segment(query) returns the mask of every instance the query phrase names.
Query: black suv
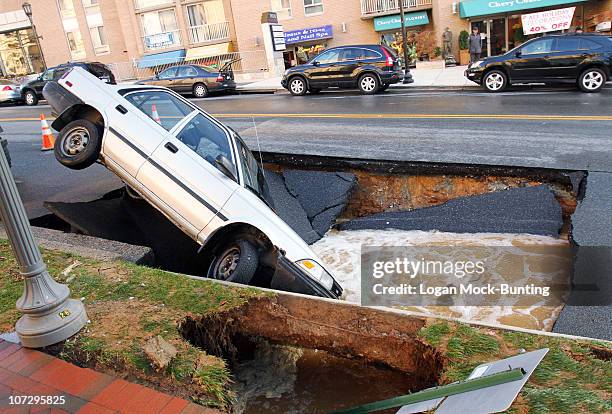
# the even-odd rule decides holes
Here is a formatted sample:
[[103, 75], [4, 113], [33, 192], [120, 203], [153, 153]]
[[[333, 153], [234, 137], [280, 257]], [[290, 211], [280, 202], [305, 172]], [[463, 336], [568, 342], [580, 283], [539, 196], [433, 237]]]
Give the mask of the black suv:
[[382, 45], [351, 45], [328, 49], [315, 57], [308, 63], [288, 69], [283, 76], [281, 83], [292, 95], [302, 96], [308, 91], [314, 94], [328, 87], [357, 88], [364, 94], [373, 94], [387, 89], [389, 85], [401, 81], [403, 74], [396, 55], [392, 50]]
[[485, 58], [477, 62], [471, 63], [464, 74], [468, 79], [481, 85], [490, 92], [499, 92], [505, 89], [509, 84], [541, 82], [550, 84], [559, 83], [575, 83], [583, 92], [598, 92], [603, 88], [612, 71], [612, 37], [596, 34], [573, 34], [551, 35], [530, 40], [503, 55]]
[[42, 91], [47, 82], [52, 81], [56, 81], [71, 68], [77, 66], [82, 68], [93, 74], [107, 83], [116, 84], [115, 77], [110, 69], [104, 64], [97, 62], [74, 62], [59, 65], [48, 69], [37, 78], [22, 85], [21, 90], [22, 98], [25, 103], [30, 106], [37, 105], [39, 99], [43, 99]]

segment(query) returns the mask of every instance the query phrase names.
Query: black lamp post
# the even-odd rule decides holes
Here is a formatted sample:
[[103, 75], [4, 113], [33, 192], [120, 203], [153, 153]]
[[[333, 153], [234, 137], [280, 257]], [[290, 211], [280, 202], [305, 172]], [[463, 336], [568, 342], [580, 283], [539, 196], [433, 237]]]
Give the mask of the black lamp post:
[[28, 2], [22, 3], [22, 8], [24, 12], [30, 21], [33, 32], [38, 50], [40, 54], [43, 67], [43, 71], [47, 69], [46, 63], [40, 42], [40, 39], [37, 33], [36, 28], [33, 22], [32, 15], [32, 5]]
[[403, 82], [405, 84], [413, 83], [414, 81], [409, 69], [408, 50], [407, 34], [406, 30], [405, 21], [405, 17], [403, 5], [403, 0], [397, 0], [399, 3], [400, 17], [401, 21], [402, 39], [403, 59], [404, 57], [405, 70]]

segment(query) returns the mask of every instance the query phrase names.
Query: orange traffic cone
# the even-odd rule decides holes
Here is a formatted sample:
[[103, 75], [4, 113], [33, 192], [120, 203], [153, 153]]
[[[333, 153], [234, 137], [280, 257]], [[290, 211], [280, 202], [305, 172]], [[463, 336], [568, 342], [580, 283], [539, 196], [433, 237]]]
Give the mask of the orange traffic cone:
[[157, 122], [159, 124], [161, 124], [161, 121], [155, 104], [153, 104], [151, 109], [152, 111], [152, 116], [153, 120]]
[[55, 142], [55, 139], [43, 113], [41, 112], [40, 117], [42, 132], [42, 144], [41, 151], [53, 150]]

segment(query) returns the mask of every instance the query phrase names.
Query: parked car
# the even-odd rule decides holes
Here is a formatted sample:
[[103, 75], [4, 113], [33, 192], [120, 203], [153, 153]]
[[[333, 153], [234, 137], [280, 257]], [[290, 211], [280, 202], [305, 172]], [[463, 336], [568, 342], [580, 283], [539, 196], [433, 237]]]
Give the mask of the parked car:
[[[12, 164], [11, 158], [8, 147], [8, 142], [5, 138], [0, 136], [0, 144], [8, 162], [9, 166], [10, 168]], [[0, 133], [2, 133], [3, 129], [0, 125]]]
[[231, 62], [227, 62], [220, 70], [208, 67], [196, 65], [179, 65], [168, 68], [157, 74], [152, 78], [136, 82], [142, 85], [154, 85], [166, 87], [178, 93], [190, 93], [199, 98], [207, 97], [212, 92], [235, 92], [236, 85], [231, 67]]
[[11, 102], [20, 102], [22, 99], [19, 85], [9, 80], [5, 79], [0, 79], [0, 103]]
[[71, 68], [75, 67], [79, 67], [93, 74], [105, 82], [112, 84], [116, 83], [115, 77], [109, 67], [104, 64], [97, 62], [71, 62], [50, 68], [45, 71], [36, 78], [26, 83], [21, 86], [21, 93], [22, 99], [27, 105], [32, 106], [37, 105], [38, 101], [43, 98], [43, 87], [50, 81], [56, 81]]
[[292, 95], [301, 96], [308, 92], [315, 94], [326, 88], [335, 87], [353, 89], [357, 88], [364, 94], [373, 94], [387, 89], [390, 85], [398, 82], [402, 79], [403, 75], [397, 56], [392, 50], [382, 45], [351, 45], [332, 48], [324, 51], [305, 64], [292, 67], [285, 71], [281, 83]]
[[86, 168], [98, 160], [120, 178], [140, 196], [160, 211], [179, 228], [203, 247], [210, 260], [205, 273], [207, 277], [248, 284], [258, 270], [272, 275], [270, 284], [272, 288], [336, 298], [342, 293], [342, 289], [309, 246], [275, 213], [262, 167], [236, 132], [224, 125], [178, 94], [166, 88], [140, 85], [108, 85], [76, 66], [56, 82], [49, 82], [44, 89], [44, 95], [58, 116], [51, 126], [59, 132], [55, 147], [55, 155], [59, 162], [72, 169]]
[[489, 92], [501, 92], [509, 85], [517, 83], [561, 83], [576, 84], [584, 92], [599, 92], [604, 86], [612, 71], [612, 37], [596, 34], [573, 34], [551, 35], [532, 39], [502, 55], [485, 58], [469, 65], [464, 74], [468, 79], [483, 86]]

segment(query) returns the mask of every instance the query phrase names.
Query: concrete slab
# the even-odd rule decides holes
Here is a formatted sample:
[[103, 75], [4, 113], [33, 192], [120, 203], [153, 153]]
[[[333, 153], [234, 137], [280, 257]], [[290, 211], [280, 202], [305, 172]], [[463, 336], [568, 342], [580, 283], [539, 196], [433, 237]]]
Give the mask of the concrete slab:
[[612, 246], [612, 173], [598, 172], [589, 172], [586, 181], [586, 187], [584, 197], [577, 207], [575, 212], [572, 217], [572, 236], [575, 243], [579, 246]]
[[475, 196], [457, 198], [442, 205], [409, 211], [382, 213], [353, 220], [340, 225], [340, 229], [345, 230], [395, 228], [403, 230], [436, 230], [459, 233], [478, 233], [482, 232], [503, 233], [525, 233], [552, 236], [557, 236], [563, 224], [561, 209], [552, 192], [546, 185], [532, 187], [516, 188]]

